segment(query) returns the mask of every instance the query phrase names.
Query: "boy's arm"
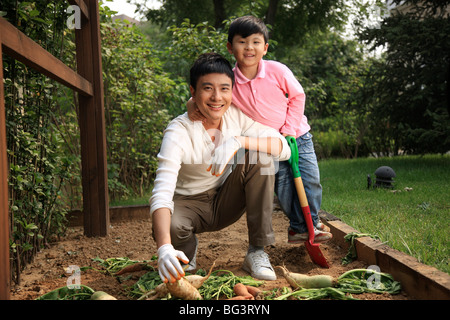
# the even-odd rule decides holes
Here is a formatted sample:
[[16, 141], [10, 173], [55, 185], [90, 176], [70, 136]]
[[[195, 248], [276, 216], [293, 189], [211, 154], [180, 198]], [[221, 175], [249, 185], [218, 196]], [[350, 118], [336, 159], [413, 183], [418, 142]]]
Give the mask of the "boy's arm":
[[284, 89], [288, 96], [288, 105], [285, 123], [280, 129], [280, 133], [287, 137], [287, 135], [296, 137], [298, 131], [299, 131], [305, 109], [305, 99], [306, 99], [304, 91], [301, 85], [289, 69], [285, 74], [285, 87]]
[[186, 105], [187, 109], [188, 116], [191, 121], [204, 121], [205, 119], [205, 118], [201, 112], [198, 109], [195, 102], [194, 102], [192, 98], [190, 99], [189, 99]]
[[[260, 137], [238, 136], [232, 137], [216, 148], [211, 159], [211, 164], [207, 170], [211, 172], [212, 175], [220, 176], [224, 171], [227, 165], [239, 149], [243, 148], [247, 150], [261, 152], [278, 158], [281, 154], [283, 150], [283, 144], [282, 140], [286, 140], [277, 133], [280, 137]], [[286, 148], [284, 152], [286, 153]]]
[[241, 144], [244, 149], [255, 151], [263, 152], [271, 155], [277, 157], [280, 155], [283, 148], [282, 142], [280, 138], [272, 137], [257, 137], [239, 136], [235, 138], [241, 143]]

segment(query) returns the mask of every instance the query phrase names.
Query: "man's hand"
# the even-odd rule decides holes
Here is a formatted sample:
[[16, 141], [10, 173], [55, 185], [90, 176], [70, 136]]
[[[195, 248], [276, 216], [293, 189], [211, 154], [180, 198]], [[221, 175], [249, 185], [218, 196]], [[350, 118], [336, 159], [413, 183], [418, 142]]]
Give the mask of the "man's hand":
[[227, 164], [241, 147], [241, 143], [234, 137], [227, 140], [216, 148], [213, 155], [211, 159], [211, 164], [207, 170], [211, 172], [212, 175], [220, 176], [223, 172]]
[[189, 99], [186, 105], [187, 109], [188, 116], [191, 121], [202, 121], [202, 122], [206, 119], [204, 115], [199, 111], [195, 102], [191, 99]]
[[179, 261], [180, 259], [183, 263], [187, 264], [189, 261], [185, 254], [181, 251], [175, 250], [172, 244], [165, 244], [160, 247], [157, 252], [158, 256], [158, 271], [160, 276], [164, 283], [168, 282], [172, 283], [180, 279], [185, 275], [184, 271]]

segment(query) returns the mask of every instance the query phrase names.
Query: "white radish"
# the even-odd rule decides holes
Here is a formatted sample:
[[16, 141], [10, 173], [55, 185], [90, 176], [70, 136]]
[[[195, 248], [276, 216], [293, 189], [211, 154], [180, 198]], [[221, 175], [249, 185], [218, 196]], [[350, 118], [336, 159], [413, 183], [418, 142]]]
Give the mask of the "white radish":
[[190, 275], [183, 277], [187, 280], [196, 288], [199, 289], [203, 284], [209, 277], [211, 274], [212, 270], [215, 265], [215, 261], [214, 261], [212, 266], [211, 266], [209, 271], [207, 275], [203, 277], [204, 276], [196, 275]]
[[166, 286], [169, 292], [175, 297], [185, 300], [202, 300], [202, 297], [196, 288], [188, 281], [184, 278], [179, 279], [181, 280], [177, 280], [173, 283], [166, 283]]
[[328, 275], [318, 275], [310, 276], [298, 273], [289, 272], [285, 267], [278, 266], [276, 267], [281, 269], [284, 277], [289, 284], [295, 289], [300, 288], [319, 288], [332, 287], [335, 283], [334, 278]]

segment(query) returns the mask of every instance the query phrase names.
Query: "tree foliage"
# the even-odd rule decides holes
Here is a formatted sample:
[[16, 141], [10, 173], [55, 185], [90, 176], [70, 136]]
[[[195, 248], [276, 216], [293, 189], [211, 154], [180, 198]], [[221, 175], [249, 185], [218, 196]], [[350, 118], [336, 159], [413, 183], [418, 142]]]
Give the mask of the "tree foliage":
[[162, 137], [162, 132], [169, 120], [169, 115], [168, 111], [182, 104], [183, 95], [179, 96], [177, 91], [177, 82], [170, 79], [162, 69], [162, 65], [151, 45], [137, 26], [129, 26], [122, 20], [111, 20], [112, 11], [102, 9], [103, 21], [101, 25], [102, 47], [102, 61], [104, 72], [105, 117], [107, 134], [108, 178], [111, 199], [118, 199], [124, 196], [135, 195], [141, 195], [149, 191], [157, 165], [156, 157]]
[[[217, 29], [223, 28], [226, 20], [230, 18], [249, 14], [257, 16], [265, 20], [266, 24], [272, 26], [272, 37], [282, 44], [287, 45], [300, 42], [306, 35], [318, 30], [325, 30], [331, 27], [338, 29], [343, 28], [350, 10], [349, 1], [341, 0], [326, 0], [322, 1], [310, 0], [259, 0], [255, 1], [229, 0], [187, 0], [183, 1], [171, 0], [161, 0], [162, 6], [158, 9], [150, 9], [145, 12], [148, 19], [165, 27], [173, 25], [180, 26], [187, 18], [193, 25], [206, 22]], [[360, 1], [354, 0], [354, 4]]]
[[358, 103], [360, 91], [363, 86], [364, 73], [372, 61], [365, 58], [359, 44], [353, 40], [345, 40], [338, 34], [334, 32], [324, 32], [315, 37], [308, 37], [302, 46], [292, 47], [282, 61], [290, 67], [304, 88], [306, 96], [305, 114], [309, 119], [314, 137], [316, 152], [319, 158], [324, 158], [341, 156], [348, 157], [356, 157], [368, 154], [367, 142], [364, 138], [367, 132], [367, 124], [369, 120], [369, 115], [363, 105]]
[[[449, 100], [448, 91], [450, 68], [450, 18], [449, 13], [445, 11], [450, 1], [406, 1], [403, 5], [410, 9], [405, 12], [394, 12], [383, 20], [379, 28], [367, 29], [361, 32], [360, 39], [374, 46], [385, 46], [386, 50], [383, 58], [375, 63], [369, 76], [372, 80], [372, 86], [367, 88], [368, 93], [377, 99], [372, 109], [374, 120], [385, 133], [387, 138], [394, 141], [394, 146], [392, 152], [396, 153], [400, 150], [412, 153], [444, 153], [450, 150], [450, 139]], [[395, 1], [398, 5], [401, 1]]]

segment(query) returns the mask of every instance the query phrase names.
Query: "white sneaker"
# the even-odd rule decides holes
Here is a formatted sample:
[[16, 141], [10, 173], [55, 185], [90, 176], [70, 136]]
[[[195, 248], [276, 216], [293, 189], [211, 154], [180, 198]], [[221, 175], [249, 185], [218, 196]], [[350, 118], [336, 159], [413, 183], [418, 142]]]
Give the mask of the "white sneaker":
[[262, 280], [276, 280], [276, 275], [271, 265], [267, 254], [262, 250], [257, 250], [252, 252], [248, 252], [244, 260], [243, 267], [245, 271], [250, 273], [252, 277]]
[[324, 224], [319, 220], [318, 224], [316, 225], [316, 229], [318, 229], [320, 231], [326, 232], [330, 233], [330, 228]]

